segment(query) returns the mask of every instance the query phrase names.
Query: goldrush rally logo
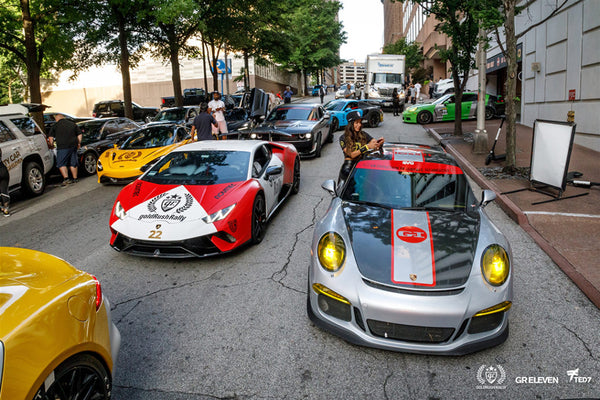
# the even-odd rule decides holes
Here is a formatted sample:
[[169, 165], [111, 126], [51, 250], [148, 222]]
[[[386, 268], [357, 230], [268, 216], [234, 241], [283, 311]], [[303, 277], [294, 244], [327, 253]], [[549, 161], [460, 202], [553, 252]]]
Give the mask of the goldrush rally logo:
[[502, 385], [506, 378], [506, 374], [504, 368], [499, 364], [495, 366], [491, 365], [487, 366], [488, 365], [482, 364], [478, 370], [477, 379], [480, 384], [475, 388], [480, 389], [505, 389], [507, 385]]
[[[177, 193], [169, 195], [165, 192], [155, 197], [148, 203], [147, 207], [151, 214], [143, 214], [138, 217], [138, 220], [143, 220], [148, 219], [155, 220], [172, 221], [181, 222], [186, 219], [186, 215], [181, 215], [193, 205], [193, 197], [188, 193], [184, 193], [185, 201], [182, 206], [183, 197]], [[166, 214], [164, 214], [160, 214], [156, 204], [162, 199], [160, 206], [160, 210]], [[166, 213], [174, 210], [174, 214], [170, 213]]]

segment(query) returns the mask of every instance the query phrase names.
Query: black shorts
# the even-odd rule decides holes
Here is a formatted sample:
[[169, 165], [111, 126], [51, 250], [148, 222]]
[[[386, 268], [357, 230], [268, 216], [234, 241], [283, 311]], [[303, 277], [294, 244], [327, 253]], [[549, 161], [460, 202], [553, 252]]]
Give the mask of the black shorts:
[[57, 167], [62, 167], [67, 166], [74, 167], [78, 167], [77, 148], [69, 148], [65, 149], [57, 149]]

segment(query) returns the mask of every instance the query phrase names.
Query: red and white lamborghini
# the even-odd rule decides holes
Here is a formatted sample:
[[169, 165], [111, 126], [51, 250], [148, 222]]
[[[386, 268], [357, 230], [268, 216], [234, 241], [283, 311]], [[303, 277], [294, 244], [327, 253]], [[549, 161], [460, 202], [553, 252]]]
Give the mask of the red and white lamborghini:
[[110, 217], [111, 245], [114, 249], [136, 255], [173, 258], [200, 257], [228, 252], [247, 242], [258, 243], [264, 238], [265, 224], [287, 197], [298, 192], [300, 177], [300, 163], [298, 155], [293, 145], [282, 143], [249, 140], [245, 141], [203, 141], [182, 146], [161, 158], [139, 178], [124, 188], [118, 195]]

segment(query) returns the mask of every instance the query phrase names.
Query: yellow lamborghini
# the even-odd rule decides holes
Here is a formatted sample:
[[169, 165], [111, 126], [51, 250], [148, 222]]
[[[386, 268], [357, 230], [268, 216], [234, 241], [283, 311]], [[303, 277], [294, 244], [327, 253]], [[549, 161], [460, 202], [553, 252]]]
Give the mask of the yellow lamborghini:
[[135, 132], [119, 147], [109, 149], [102, 153], [97, 162], [97, 168], [98, 182], [105, 184], [114, 183], [127, 183], [132, 181], [143, 173], [145, 166], [153, 164], [157, 159], [178, 147], [191, 141], [189, 134], [185, 127], [175, 124], [164, 124], [148, 126]]
[[100, 284], [96, 278], [75, 268], [65, 261], [45, 253], [20, 248], [0, 247], [0, 400], [21, 400], [70, 398], [110, 399], [114, 369], [120, 342], [120, 334], [110, 317], [110, 307], [107, 299], [103, 297]]

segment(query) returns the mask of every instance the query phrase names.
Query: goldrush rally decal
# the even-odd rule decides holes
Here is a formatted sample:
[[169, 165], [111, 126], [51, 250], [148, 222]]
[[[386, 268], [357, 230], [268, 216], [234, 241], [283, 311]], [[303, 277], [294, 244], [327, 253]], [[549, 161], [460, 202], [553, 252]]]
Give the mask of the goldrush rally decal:
[[[150, 214], [141, 214], [137, 217], [139, 221], [148, 219], [155, 220], [174, 221], [181, 222], [186, 219], [186, 216], [182, 214], [193, 205], [194, 200], [192, 195], [186, 191], [172, 191], [163, 193], [155, 197], [147, 203], [147, 208]], [[164, 213], [160, 213], [161, 210]]]

